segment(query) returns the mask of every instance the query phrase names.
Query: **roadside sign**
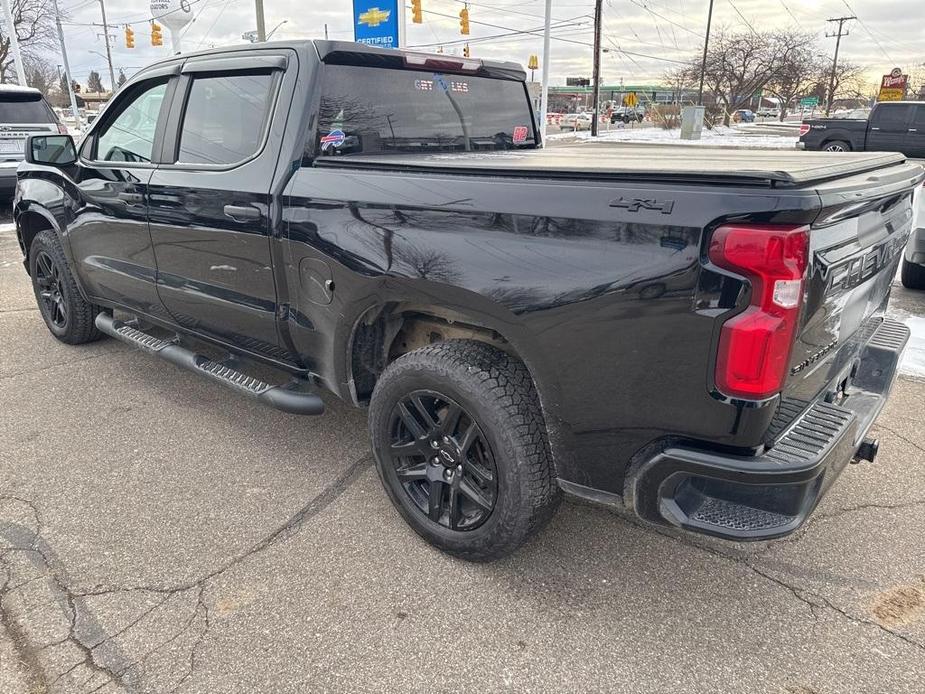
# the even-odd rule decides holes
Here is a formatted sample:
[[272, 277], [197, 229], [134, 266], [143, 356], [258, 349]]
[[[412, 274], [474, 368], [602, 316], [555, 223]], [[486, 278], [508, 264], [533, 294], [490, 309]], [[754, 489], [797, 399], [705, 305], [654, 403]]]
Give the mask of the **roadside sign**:
[[819, 96], [811, 96], [809, 97], [804, 97], [800, 99], [800, 106], [804, 108], [811, 108], [817, 106], [819, 102]]
[[890, 74], [883, 76], [880, 89], [878, 96], [878, 101], [899, 101], [904, 98], [908, 76], [903, 74], [901, 68], [897, 67], [892, 70]]
[[353, 11], [354, 33], [356, 42], [384, 48], [399, 48], [399, 13], [398, 0], [353, 0]]

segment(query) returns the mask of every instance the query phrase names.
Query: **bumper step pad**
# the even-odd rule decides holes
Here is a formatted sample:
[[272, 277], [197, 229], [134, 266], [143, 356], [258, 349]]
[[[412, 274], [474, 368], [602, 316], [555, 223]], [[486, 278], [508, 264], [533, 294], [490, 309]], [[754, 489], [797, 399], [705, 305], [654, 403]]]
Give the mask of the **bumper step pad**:
[[324, 410], [324, 403], [317, 394], [285, 386], [270, 384], [192, 351], [174, 342], [161, 339], [102, 312], [95, 318], [95, 324], [101, 332], [188, 370], [211, 379], [239, 393], [253, 398], [266, 405], [285, 412], [302, 415], [321, 415]]

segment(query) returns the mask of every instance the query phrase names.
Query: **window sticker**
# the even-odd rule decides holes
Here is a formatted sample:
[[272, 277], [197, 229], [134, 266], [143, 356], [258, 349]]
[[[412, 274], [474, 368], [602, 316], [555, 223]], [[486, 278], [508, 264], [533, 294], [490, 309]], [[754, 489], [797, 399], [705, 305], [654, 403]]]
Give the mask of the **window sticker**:
[[523, 125], [518, 125], [513, 128], [513, 144], [521, 144], [526, 142], [528, 134], [528, 127]]
[[327, 151], [330, 147], [337, 148], [345, 142], [346, 136], [344, 132], [339, 129], [335, 129], [320, 138], [321, 146], [322, 151]]

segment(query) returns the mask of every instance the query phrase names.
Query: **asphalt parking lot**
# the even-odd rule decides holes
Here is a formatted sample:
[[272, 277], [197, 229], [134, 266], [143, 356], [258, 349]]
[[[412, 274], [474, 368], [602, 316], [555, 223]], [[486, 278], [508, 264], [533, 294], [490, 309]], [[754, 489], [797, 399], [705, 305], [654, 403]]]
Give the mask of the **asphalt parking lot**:
[[[646, 527], [601, 508], [567, 501], [548, 529], [512, 558], [479, 566], [450, 559], [420, 541], [391, 508], [371, 465], [363, 414], [329, 398], [324, 418], [298, 418], [264, 408], [113, 341], [72, 348], [54, 341], [40, 320], [11, 227], [3, 224], [0, 240], [0, 692], [122, 692], [525, 691], [854, 693], [922, 692], [925, 662], [925, 380], [904, 374], [874, 430], [882, 445], [877, 464], [850, 467], [805, 528], [788, 540], [746, 547], [691, 539]], [[925, 315], [925, 298], [896, 287], [893, 299], [905, 314]]]

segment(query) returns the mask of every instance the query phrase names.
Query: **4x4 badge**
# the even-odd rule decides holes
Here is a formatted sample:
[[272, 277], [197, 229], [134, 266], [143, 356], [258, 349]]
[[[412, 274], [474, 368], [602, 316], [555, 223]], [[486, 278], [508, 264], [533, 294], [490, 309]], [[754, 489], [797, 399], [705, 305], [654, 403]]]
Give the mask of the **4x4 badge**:
[[619, 207], [624, 208], [631, 212], [637, 212], [641, 209], [656, 211], [660, 211], [664, 214], [670, 214], [673, 208], [674, 200], [662, 200], [638, 198], [629, 199], [621, 197], [608, 203], [610, 207]]

